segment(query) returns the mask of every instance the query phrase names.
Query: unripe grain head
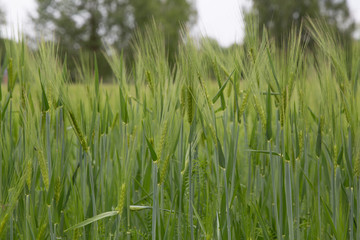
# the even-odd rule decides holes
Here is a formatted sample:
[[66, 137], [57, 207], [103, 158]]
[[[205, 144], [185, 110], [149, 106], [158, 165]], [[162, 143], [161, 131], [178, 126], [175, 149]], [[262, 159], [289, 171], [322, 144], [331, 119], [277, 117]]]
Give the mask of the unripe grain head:
[[48, 167], [46, 161], [44, 157], [43, 152], [40, 148], [35, 148], [35, 150], [37, 154], [37, 158], [39, 163], [40, 169], [40, 170], [44, 184], [46, 188], [47, 190], [49, 186], [49, 178]]

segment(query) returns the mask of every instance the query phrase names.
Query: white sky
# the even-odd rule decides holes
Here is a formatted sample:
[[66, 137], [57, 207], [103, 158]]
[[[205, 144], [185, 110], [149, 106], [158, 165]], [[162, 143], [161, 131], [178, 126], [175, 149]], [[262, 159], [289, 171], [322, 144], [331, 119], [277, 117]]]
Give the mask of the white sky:
[[[244, 27], [241, 15], [242, 8], [249, 8], [251, 5], [251, 0], [195, 0], [198, 13], [198, 21], [196, 25], [192, 30], [192, 34], [197, 35], [205, 35], [217, 39], [222, 46], [228, 46], [235, 42], [239, 42], [242, 40]], [[25, 30], [26, 33], [31, 34], [32, 28], [28, 13], [34, 14], [36, 10], [35, 0], [0, 0], [0, 2], [7, 15], [7, 20], [8, 26], [2, 29], [3, 36], [14, 36], [14, 29], [16, 30], [19, 28]], [[347, 0], [352, 15], [358, 24], [360, 24], [360, 0]]]

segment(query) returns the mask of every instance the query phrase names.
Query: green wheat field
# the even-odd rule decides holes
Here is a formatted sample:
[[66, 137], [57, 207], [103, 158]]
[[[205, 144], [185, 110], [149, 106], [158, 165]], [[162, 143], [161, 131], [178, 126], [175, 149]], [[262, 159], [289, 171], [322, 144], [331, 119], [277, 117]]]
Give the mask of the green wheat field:
[[[122, 55], [109, 48], [105, 54], [113, 72], [113, 84], [102, 84], [95, 58], [85, 54], [77, 64], [76, 84], [70, 82], [70, 73], [57, 54], [57, 45], [39, 41], [37, 53], [29, 50], [25, 40], [6, 43], [6, 57], [1, 64], [8, 69], [8, 84], [1, 85], [0, 93], [0, 239], [256, 239], [360, 239], [360, 143], [359, 100], [360, 46], [356, 42], [344, 46], [329, 27], [320, 22], [309, 20], [302, 29], [294, 30], [283, 43], [287, 46], [281, 50], [264, 30], [261, 38], [255, 23], [247, 29], [244, 44], [226, 52], [209, 41], [195, 42], [188, 36], [180, 46], [175, 65], [169, 65], [161, 32], [154, 26], [136, 35], [133, 46], [136, 61], [128, 67]], [[314, 42], [313, 50], [308, 49], [303, 32], [309, 33]]]

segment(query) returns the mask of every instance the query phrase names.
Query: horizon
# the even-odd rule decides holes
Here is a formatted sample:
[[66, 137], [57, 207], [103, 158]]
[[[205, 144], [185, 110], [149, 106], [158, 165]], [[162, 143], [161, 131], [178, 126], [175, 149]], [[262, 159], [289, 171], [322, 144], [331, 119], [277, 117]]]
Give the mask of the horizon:
[[[241, 43], [244, 37], [244, 22], [242, 16], [242, 11], [251, 9], [252, 4], [252, 0], [226, 0], [222, 1], [214, 0], [195, 0], [194, 2], [197, 13], [197, 20], [190, 30], [190, 35], [196, 38], [207, 37], [214, 39], [223, 47], [228, 47], [235, 43]], [[35, 0], [13, 0], [11, 1], [3, 1], [7, 24], [1, 27], [0, 30], [2, 36], [9, 39], [13, 38], [17, 39], [19, 32], [24, 33], [31, 37], [35, 37], [35, 32], [29, 15], [36, 15], [36, 5]], [[356, 0], [349, 0], [347, 1], [351, 15], [357, 25], [357, 29], [354, 33], [354, 39], [360, 39], [360, 1]]]

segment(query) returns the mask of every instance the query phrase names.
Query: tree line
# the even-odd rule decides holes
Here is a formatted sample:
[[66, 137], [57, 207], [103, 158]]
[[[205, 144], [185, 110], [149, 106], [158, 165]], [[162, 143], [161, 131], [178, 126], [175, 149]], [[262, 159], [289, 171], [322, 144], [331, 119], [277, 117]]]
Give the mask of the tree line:
[[[56, 41], [59, 47], [60, 56], [67, 59], [67, 63], [70, 70], [76, 68], [76, 63], [84, 53], [97, 55], [100, 73], [104, 76], [110, 72], [103, 55], [106, 46], [111, 46], [118, 51], [123, 53], [130, 62], [132, 58], [131, 45], [131, 39], [135, 29], [142, 29], [153, 21], [159, 25], [166, 39], [166, 47], [170, 65], [174, 63], [178, 44], [181, 39], [181, 29], [185, 26], [190, 28], [196, 23], [197, 13], [195, 6], [195, 0], [36, 0], [37, 6], [37, 13], [30, 18], [35, 27], [37, 39], [43, 38], [50, 41]], [[346, 0], [252, 0], [252, 8], [245, 13], [245, 23], [250, 24], [246, 20], [255, 15], [258, 20], [260, 32], [264, 26], [282, 48], [292, 26], [300, 26], [305, 17], [317, 17], [322, 16], [335, 31], [346, 39], [350, 39], [356, 28], [354, 21], [351, 17], [348, 5]], [[5, 12], [0, 9], [0, 24], [5, 24]]]

